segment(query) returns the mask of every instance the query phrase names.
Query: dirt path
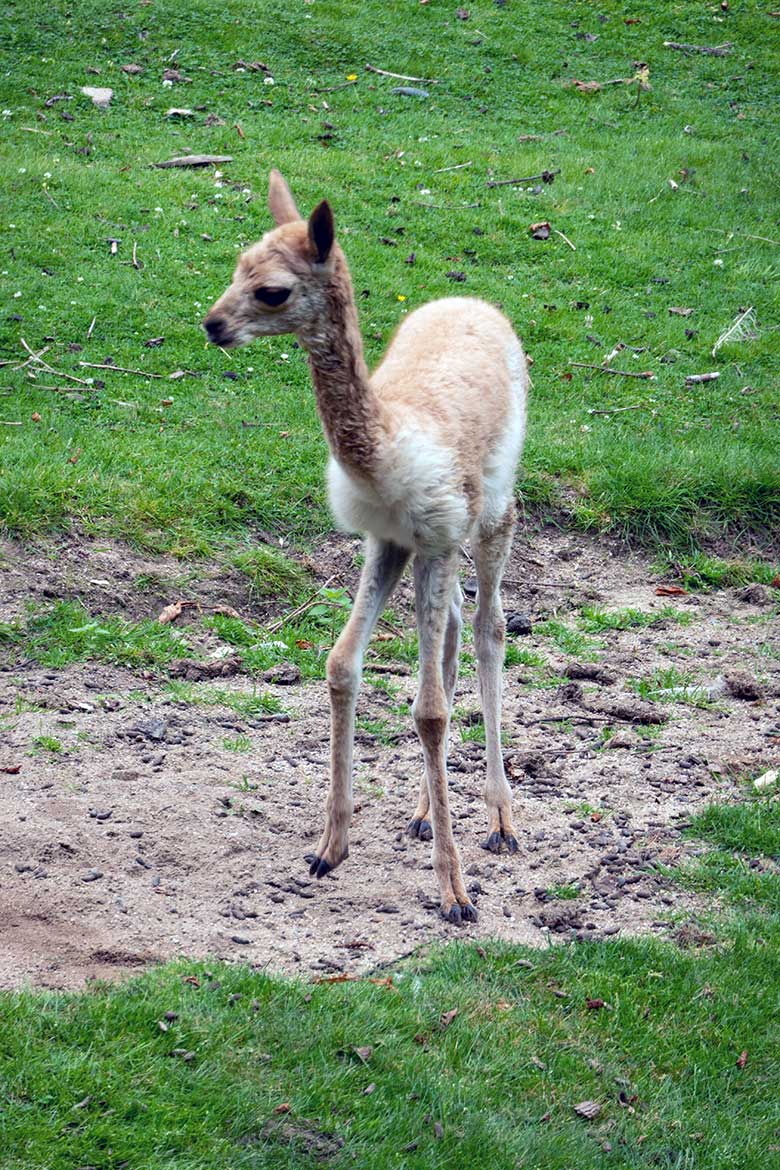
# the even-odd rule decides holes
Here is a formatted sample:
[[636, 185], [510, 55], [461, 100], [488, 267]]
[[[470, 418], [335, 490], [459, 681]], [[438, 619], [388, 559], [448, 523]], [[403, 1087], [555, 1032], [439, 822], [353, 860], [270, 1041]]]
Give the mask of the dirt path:
[[[542, 687], [534, 667], [509, 666], [506, 679], [506, 759], [514, 792], [521, 847], [516, 857], [492, 856], [480, 848], [486, 824], [481, 798], [483, 747], [452, 730], [451, 795], [456, 834], [480, 923], [459, 932], [439, 919], [429, 847], [404, 836], [418, 785], [420, 756], [409, 718], [400, 730], [391, 705], [413, 694], [414, 677], [399, 663], [396, 695], [365, 685], [359, 707], [360, 720], [389, 723], [391, 736], [360, 732], [356, 753], [356, 804], [349, 862], [319, 884], [309, 880], [304, 859], [320, 830], [327, 764], [327, 697], [324, 683], [274, 687], [289, 721], [241, 718], [226, 708], [185, 705], [168, 697], [157, 679], [91, 662], [56, 671], [29, 664], [0, 667], [0, 712], [15, 713], [0, 732], [0, 986], [78, 987], [90, 976], [108, 977], [177, 955], [212, 955], [282, 970], [324, 974], [355, 971], [387, 961], [430, 939], [491, 936], [543, 945], [552, 937], [595, 937], [625, 932], [667, 932], [697, 909], [694, 898], [658, 875], [653, 863], [675, 864], [697, 847], [682, 840], [680, 829], [692, 813], [714, 799], [734, 797], [742, 780], [780, 762], [780, 658], [776, 594], [760, 588], [743, 600], [735, 590], [693, 596], [661, 597], [649, 562], [605, 543], [549, 529], [517, 542], [504, 593], [506, 609], [530, 615], [535, 624], [550, 614], [574, 628], [579, 607], [657, 611], [670, 603], [692, 620], [591, 634], [607, 677]], [[7, 544], [2, 549], [0, 619], [21, 611], [25, 597], [81, 596], [97, 612], [109, 606], [136, 617], [158, 612], [158, 598], [136, 595], [130, 586], [142, 562], [159, 583], [159, 599], [171, 600], [171, 580], [184, 572], [175, 562], [151, 561], [103, 543], [63, 540], [54, 556]], [[673, 666], [705, 683], [743, 671], [708, 708], [677, 700], [650, 704], [669, 721], [644, 725], [623, 708], [638, 701], [625, 682]], [[559, 673], [577, 657], [537, 630], [512, 644], [539, 654]], [[191, 590], [242, 606], [240, 582], [209, 572]], [[349, 566], [355, 545], [335, 539], [317, 561]], [[462, 715], [477, 709], [474, 674], [460, 679], [456, 700]], [[42, 735], [56, 737], [65, 749], [56, 754], [33, 746]], [[225, 748], [240, 735], [252, 741], [246, 755]], [[252, 681], [240, 674], [220, 686], [250, 690]]]

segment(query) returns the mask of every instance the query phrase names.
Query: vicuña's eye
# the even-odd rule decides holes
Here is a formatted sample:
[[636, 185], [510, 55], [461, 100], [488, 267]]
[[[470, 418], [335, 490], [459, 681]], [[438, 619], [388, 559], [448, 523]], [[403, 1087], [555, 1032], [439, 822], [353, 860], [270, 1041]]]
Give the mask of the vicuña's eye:
[[262, 303], [271, 307], [277, 307], [284, 303], [290, 296], [291, 290], [286, 288], [279, 288], [261, 287], [256, 289], [254, 294], [256, 299]]

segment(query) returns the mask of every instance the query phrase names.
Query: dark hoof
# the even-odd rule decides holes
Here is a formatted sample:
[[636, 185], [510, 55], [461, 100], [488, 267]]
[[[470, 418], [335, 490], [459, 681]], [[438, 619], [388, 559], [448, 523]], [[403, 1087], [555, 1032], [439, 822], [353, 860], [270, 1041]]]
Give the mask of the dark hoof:
[[407, 830], [408, 834], [412, 837], [424, 841], [431, 841], [433, 838], [433, 832], [431, 823], [427, 819], [415, 818], [409, 823]]
[[473, 904], [469, 903], [462, 905], [455, 903], [447, 913], [442, 910], [442, 915], [446, 921], [454, 925], [462, 925], [468, 922], [472, 923], [477, 921], [477, 911]]
[[319, 879], [327, 875], [334, 867], [324, 859], [319, 858], [315, 856], [311, 863], [309, 871], [310, 875]]
[[519, 848], [518, 840], [512, 835], [505, 836], [502, 832], [497, 831], [490, 834], [488, 838], [484, 841], [482, 846], [484, 849], [497, 854], [501, 852], [505, 844], [508, 853], [517, 853]]

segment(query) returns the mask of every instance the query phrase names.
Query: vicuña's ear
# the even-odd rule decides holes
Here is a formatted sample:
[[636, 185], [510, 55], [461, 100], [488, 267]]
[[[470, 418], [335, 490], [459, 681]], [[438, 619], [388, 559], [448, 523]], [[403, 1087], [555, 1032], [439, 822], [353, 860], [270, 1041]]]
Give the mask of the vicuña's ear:
[[269, 178], [269, 194], [268, 198], [270, 211], [277, 225], [297, 220], [302, 219], [289, 188], [281, 173], [276, 169], [272, 169]]
[[334, 241], [335, 231], [333, 214], [328, 202], [324, 199], [313, 211], [309, 220], [308, 229], [309, 239], [316, 256], [317, 261], [321, 263], [327, 260]]

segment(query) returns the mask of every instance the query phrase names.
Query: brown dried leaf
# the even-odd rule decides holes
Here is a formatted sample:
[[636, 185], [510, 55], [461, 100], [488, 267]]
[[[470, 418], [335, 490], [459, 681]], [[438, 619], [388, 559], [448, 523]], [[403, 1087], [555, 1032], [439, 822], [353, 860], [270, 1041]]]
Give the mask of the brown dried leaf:
[[458, 1014], [458, 1009], [457, 1008], [441, 1013], [440, 1020], [440, 1026], [442, 1030], [446, 1030], [450, 1025]]
[[140, 65], [134, 63], [131, 63], [120, 66], [121, 70], [127, 74], [132, 76], [142, 74], [144, 70]]
[[685, 307], [673, 307], [668, 308], [669, 315], [674, 315], [687, 318], [693, 314], [694, 310], [693, 308]]
[[164, 625], [172, 622], [181, 615], [184, 605], [182, 599], [170, 604], [163, 609], [158, 616], [158, 623]]
[[595, 93], [600, 91], [602, 87], [600, 83], [596, 81], [587, 81], [587, 82], [576, 79], [572, 79], [572, 86], [582, 93]]
[[355, 1054], [363, 1063], [367, 1063], [371, 1058], [373, 1054], [373, 1047], [369, 1046], [354, 1046], [353, 1050]]
[[574, 1105], [574, 1111], [580, 1116], [589, 1120], [595, 1119], [601, 1112], [601, 1106], [598, 1102], [591, 1100], [586, 1100]]
[[528, 229], [534, 239], [545, 240], [549, 238], [551, 229], [550, 223], [546, 221], [539, 221], [539, 222], [531, 224]]
[[748, 1054], [747, 1050], [743, 1050], [740, 1054], [736, 1062], [737, 1068], [744, 1069], [748, 1060]]

